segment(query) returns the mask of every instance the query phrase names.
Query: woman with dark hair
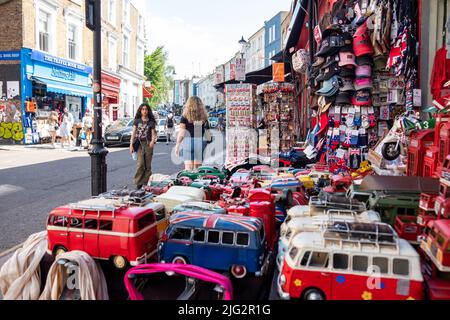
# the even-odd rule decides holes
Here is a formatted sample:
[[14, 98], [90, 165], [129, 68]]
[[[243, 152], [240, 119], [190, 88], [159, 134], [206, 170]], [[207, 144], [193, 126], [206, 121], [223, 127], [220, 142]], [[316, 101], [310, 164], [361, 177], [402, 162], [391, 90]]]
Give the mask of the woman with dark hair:
[[143, 185], [147, 185], [149, 179], [152, 174], [151, 164], [153, 155], [153, 150], [154, 146], [157, 141], [156, 121], [150, 106], [144, 103], [138, 109], [134, 121], [132, 134], [130, 142], [130, 151], [133, 155], [136, 151], [137, 155], [137, 166], [134, 181], [138, 189], [141, 189]]

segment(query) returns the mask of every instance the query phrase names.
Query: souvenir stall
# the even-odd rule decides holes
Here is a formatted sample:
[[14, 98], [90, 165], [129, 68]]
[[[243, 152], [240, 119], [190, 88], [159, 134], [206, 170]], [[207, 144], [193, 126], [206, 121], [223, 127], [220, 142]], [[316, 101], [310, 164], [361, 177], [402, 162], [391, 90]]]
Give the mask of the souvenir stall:
[[256, 86], [252, 84], [228, 84], [225, 89], [226, 99], [227, 118], [226, 120], [227, 126], [226, 133], [227, 137], [226, 156], [226, 160], [227, 164], [240, 162], [248, 158], [251, 153], [255, 154], [257, 144], [256, 140], [257, 138], [254, 130], [256, 125], [256, 115], [255, 111], [257, 103]]
[[294, 121], [295, 107], [294, 86], [288, 83], [270, 83], [264, 85], [262, 90], [264, 96], [262, 109], [264, 117], [264, 138], [260, 138], [259, 145], [259, 155], [266, 157], [279, 152], [288, 152], [294, 145], [296, 141], [295, 136], [295, 128]]
[[310, 121], [311, 129], [307, 138], [309, 145], [316, 147], [321, 162], [328, 164], [333, 172], [346, 172], [359, 169], [362, 161], [370, 160], [377, 173], [388, 175], [403, 175], [406, 171], [406, 153], [398, 152], [401, 144], [406, 144], [409, 132], [418, 123], [416, 112], [422, 104], [413, 101], [417, 77], [417, 23], [406, 17], [417, 16], [416, 0], [385, 0], [365, 1], [343, 0], [325, 2], [325, 7], [320, 8], [318, 21], [314, 29], [314, 36], [316, 49], [309, 67], [308, 78], [312, 95], [310, 106], [312, 116]]

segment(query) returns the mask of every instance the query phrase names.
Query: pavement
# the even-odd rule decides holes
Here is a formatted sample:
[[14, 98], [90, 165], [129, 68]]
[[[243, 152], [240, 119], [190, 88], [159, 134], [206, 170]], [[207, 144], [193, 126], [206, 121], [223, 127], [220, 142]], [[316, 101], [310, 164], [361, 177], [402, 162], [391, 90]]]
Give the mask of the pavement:
[[[6, 251], [14, 247], [22, 243], [32, 234], [45, 229], [47, 216], [51, 210], [61, 205], [86, 199], [91, 196], [91, 189], [90, 158], [86, 151], [75, 151], [56, 149], [51, 149], [47, 146], [0, 146], [0, 268]], [[108, 172], [107, 180], [108, 190], [120, 188], [127, 186], [133, 187], [133, 178], [136, 164], [132, 159], [127, 148], [110, 148], [107, 158]], [[180, 159], [176, 159], [174, 152], [174, 144], [167, 145], [163, 142], [158, 142], [154, 150], [153, 167], [153, 173], [157, 173], [171, 175], [183, 169], [183, 165]], [[224, 139], [222, 134], [217, 131], [213, 131], [214, 143], [208, 145], [206, 152], [208, 156], [204, 164], [209, 165], [222, 165], [224, 156], [223, 149]]]

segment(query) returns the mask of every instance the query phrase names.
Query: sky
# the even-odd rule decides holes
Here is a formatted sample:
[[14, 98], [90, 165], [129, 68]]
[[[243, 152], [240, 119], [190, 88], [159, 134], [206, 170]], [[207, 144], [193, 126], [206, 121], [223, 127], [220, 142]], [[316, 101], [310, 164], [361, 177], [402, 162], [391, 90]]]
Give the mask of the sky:
[[175, 67], [176, 73], [175, 79], [180, 79], [194, 75], [204, 76], [213, 72], [215, 67], [228, 61], [240, 50], [238, 42], [243, 35], [246, 40], [262, 27], [265, 22], [281, 11], [289, 11], [292, 0], [145, 0], [147, 14], [145, 16], [147, 27], [147, 35], [148, 41], [147, 50], [151, 52], [158, 46], [164, 46], [169, 55], [169, 63]]

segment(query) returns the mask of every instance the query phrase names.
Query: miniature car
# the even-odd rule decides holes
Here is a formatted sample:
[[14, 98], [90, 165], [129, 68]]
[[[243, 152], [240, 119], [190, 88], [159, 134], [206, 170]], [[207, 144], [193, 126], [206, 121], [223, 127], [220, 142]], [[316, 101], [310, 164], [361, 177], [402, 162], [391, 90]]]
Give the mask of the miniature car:
[[191, 211], [208, 213], [213, 214], [226, 214], [226, 210], [225, 210], [219, 206], [216, 206], [212, 204], [204, 202], [188, 202], [177, 206], [173, 209], [173, 213], [187, 212]]
[[203, 167], [199, 167], [197, 170], [191, 171], [181, 171], [177, 176], [177, 178], [186, 177], [190, 178], [191, 180], [195, 180], [200, 178], [204, 176], [215, 176], [220, 179], [222, 180], [226, 178], [226, 173], [218, 168], [217, 167], [213, 167], [201, 166]]

